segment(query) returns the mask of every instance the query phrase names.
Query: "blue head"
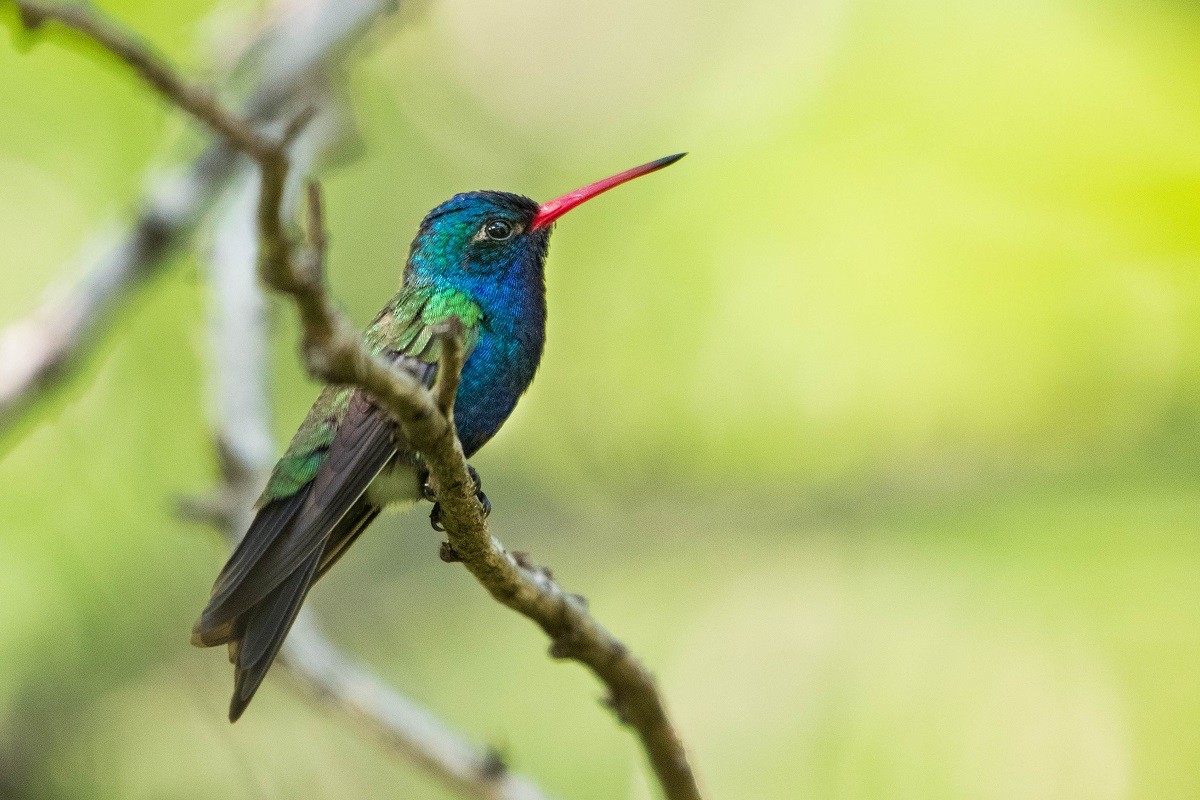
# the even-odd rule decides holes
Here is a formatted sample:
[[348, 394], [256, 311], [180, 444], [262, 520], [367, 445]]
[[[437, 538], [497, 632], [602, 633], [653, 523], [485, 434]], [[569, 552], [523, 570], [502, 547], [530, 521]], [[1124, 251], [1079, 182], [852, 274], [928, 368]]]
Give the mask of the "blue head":
[[430, 283], [460, 290], [474, 296], [495, 285], [515, 278], [540, 276], [550, 240], [550, 227], [534, 228], [532, 224], [540, 206], [528, 198], [506, 192], [468, 192], [454, 196], [428, 213], [416, 234], [404, 276], [406, 283]]
[[533, 227], [540, 206], [528, 198], [506, 192], [470, 192], [454, 196], [428, 213], [414, 239], [404, 274], [405, 285], [426, 285], [467, 295], [483, 311], [487, 330], [498, 336], [530, 338], [530, 357], [539, 357], [546, 316], [545, 262], [551, 227]]
[[673, 163], [683, 154], [662, 159], [610, 177], [543, 204], [519, 195], [502, 192], [482, 191], [459, 194], [435, 208], [425, 218], [412, 245], [403, 279], [407, 288], [430, 287], [438, 292], [456, 292], [466, 296], [483, 314], [477, 341], [464, 366], [455, 405], [455, 416], [464, 450], [471, 455], [499, 429], [530, 382], [541, 358], [545, 327], [544, 263], [553, 222], [562, 214], [610, 188]]
[[480, 191], [459, 194], [435, 208], [424, 219], [413, 243], [405, 272], [405, 283], [454, 288], [484, 302], [510, 282], [522, 291], [542, 286], [543, 268], [553, 222], [564, 213], [611, 188], [674, 163], [684, 155], [678, 154], [657, 160], [594, 183], [542, 204], [523, 196], [504, 192]]

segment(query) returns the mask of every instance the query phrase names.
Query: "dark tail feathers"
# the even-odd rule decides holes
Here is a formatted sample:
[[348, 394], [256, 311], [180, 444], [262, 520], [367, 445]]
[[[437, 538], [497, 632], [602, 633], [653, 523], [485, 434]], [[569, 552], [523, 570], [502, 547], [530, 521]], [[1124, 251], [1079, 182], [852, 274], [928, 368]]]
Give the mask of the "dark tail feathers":
[[317, 549], [295, 572], [259, 602], [233, 620], [213, 628], [204, 627], [201, 620], [193, 630], [192, 643], [202, 647], [228, 643], [230, 650], [230, 660], [235, 664], [235, 683], [229, 711], [230, 722], [236, 722], [249, 704], [278, 653], [314, 580], [321, 557], [321, 550]]

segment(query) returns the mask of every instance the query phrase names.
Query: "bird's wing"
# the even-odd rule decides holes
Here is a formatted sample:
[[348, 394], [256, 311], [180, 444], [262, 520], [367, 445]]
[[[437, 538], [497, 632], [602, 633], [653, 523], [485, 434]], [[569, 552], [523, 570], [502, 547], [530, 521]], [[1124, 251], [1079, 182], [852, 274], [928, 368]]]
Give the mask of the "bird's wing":
[[[194, 638], [198, 644], [217, 644], [235, 633], [229, 623], [258, 603], [327, 546], [330, 535], [382, 468], [400, 451], [408, 452], [401, 429], [360, 390], [330, 386], [322, 394], [274, 471], [259, 503], [259, 513], [216, 581], [209, 603], [196, 626]], [[457, 292], [412, 291], [401, 295], [381, 313], [366, 334], [367, 343], [377, 352], [394, 358], [427, 386], [432, 385], [441, 351], [439, 327], [454, 315], [464, 324], [464, 344], [469, 354], [477, 338], [483, 316], [476, 305]]]

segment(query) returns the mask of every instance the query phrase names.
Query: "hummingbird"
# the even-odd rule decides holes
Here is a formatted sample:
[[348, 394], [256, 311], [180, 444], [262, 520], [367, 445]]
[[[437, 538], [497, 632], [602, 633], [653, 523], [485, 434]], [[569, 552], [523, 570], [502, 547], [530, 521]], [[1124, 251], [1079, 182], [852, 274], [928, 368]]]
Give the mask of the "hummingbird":
[[[433, 385], [441, 353], [441, 332], [453, 317], [460, 322], [466, 355], [454, 404], [454, 418], [465, 455], [470, 457], [495, 435], [533, 379], [544, 349], [546, 312], [544, 265], [554, 222], [566, 212], [612, 188], [675, 163], [686, 154], [678, 153], [622, 172], [540, 204], [522, 195], [496, 191], [460, 193], [430, 211], [420, 225], [404, 267], [401, 287], [363, 334], [368, 349], [404, 368], [427, 387]], [[362, 389], [331, 384], [323, 389], [270, 476], [256, 507], [256, 516], [215, 581], [208, 604], [193, 627], [192, 643], [203, 648], [226, 644], [235, 670], [229, 717], [235, 723], [258, 690], [309, 591], [386, 507], [409, 505], [431, 497], [421, 456], [409, 446], [402, 430]], [[491, 506], [473, 469], [476, 493], [486, 512]], [[439, 508], [435, 502], [430, 521], [439, 530]]]

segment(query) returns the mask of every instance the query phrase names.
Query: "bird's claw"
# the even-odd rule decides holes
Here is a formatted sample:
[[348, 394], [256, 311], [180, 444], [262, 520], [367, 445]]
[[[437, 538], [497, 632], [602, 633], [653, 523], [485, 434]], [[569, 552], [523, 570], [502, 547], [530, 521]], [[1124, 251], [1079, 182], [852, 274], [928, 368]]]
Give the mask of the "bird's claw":
[[[442, 512], [440, 503], [435, 501], [430, 513], [430, 522], [431, 526], [435, 531], [444, 532], [445, 528], [442, 522]], [[486, 519], [490, 514], [492, 510], [492, 505], [486, 494], [481, 491], [476, 493], [476, 497], [482, 507], [483, 515]]]
[[[430, 524], [435, 531], [444, 532], [445, 528], [442, 522], [442, 511], [426, 472], [421, 482], [421, 492], [423, 498], [434, 503], [430, 513]], [[468, 472], [475, 489], [475, 496], [482, 506], [484, 518], [488, 517], [492, 510], [492, 505], [488, 497], [482, 490], [481, 479], [477, 470], [472, 466], [468, 464]]]
[[[430, 479], [428, 470], [423, 470], [420, 474], [419, 478], [421, 495], [422, 499], [432, 502], [436, 502], [436, 497]], [[467, 467], [469, 476], [472, 481], [475, 490], [477, 494], [481, 492], [482, 483], [478, 472], [472, 465], [468, 464]]]
[[419, 475], [419, 482], [421, 499], [431, 502], [436, 502], [436, 497], [430, 479], [429, 473], [427, 469], [422, 469]]
[[481, 504], [485, 518], [489, 516], [492, 510], [492, 505], [486, 494], [482, 490], [482, 483], [478, 472], [472, 465], [468, 464], [468, 472], [474, 484], [476, 498]]
[[467, 465], [469, 475], [473, 482], [475, 491], [475, 496], [482, 506], [484, 518], [490, 515], [492, 508], [491, 503], [487, 496], [482, 490], [482, 483], [478, 472], [471, 464]]

